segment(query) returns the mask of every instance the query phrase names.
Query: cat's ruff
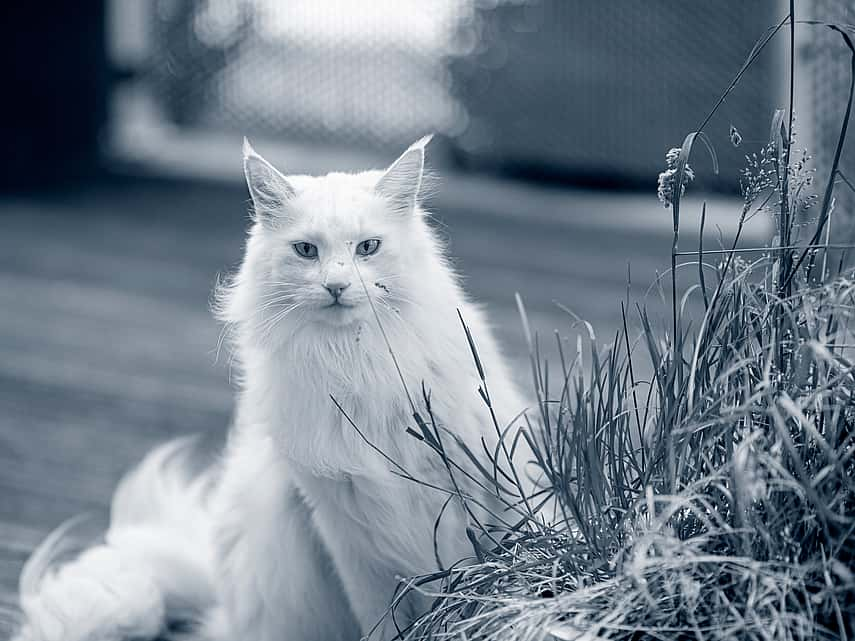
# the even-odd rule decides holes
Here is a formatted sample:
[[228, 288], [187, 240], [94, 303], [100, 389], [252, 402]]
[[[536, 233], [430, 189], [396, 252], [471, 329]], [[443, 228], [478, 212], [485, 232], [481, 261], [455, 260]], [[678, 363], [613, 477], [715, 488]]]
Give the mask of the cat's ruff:
[[[466, 299], [419, 202], [424, 190], [425, 138], [407, 149], [386, 171], [286, 177], [244, 143], [244, 167], [253, 205], [253, 222], [240, 271], [218, 290], [217, 314], [225, 324], [240, 374], [237, 417], [217, 471], [195, 478], [179, 474], [183, 443], [154, 451], [117, 490], [105, 544], [89, 550], [72, 563], [53, 568], [51, 552], [63, 543], [57, 535], [36, 552], [23, 573], [21, 603], [26, 618], [17, 641], [116, 641], [153, 638], [175, 620], [195, 621], [190, 637], [202, 641], [266, 641], [324, 639], [392, 638], [396, 630], [386, 613], [400, 577], [434, 571], [471, 555], [466, 513], [458, 500], [446, 505], [434, 545], [434, 524], [452, 488], [441, 460], [405, 431], [413, 422], [413, 402], [424, 412], [423, 389], [429, 392], [432, 417], [474, 452], [496, 445], [497, 431], [477, 390], [480, 380], [458, 317], [459, 309], [475, 339], [498, 420], [503, 427], [524, 408], [481, 310]], [[424, 598], [412, 593], [396, 606], [396, 622], [404, 626], [428, 606]], [[492, 499], [463, 478], [461, 488], [488, 506]], [[441, 489], [435, 491], [401, 477], [400, 469]]]

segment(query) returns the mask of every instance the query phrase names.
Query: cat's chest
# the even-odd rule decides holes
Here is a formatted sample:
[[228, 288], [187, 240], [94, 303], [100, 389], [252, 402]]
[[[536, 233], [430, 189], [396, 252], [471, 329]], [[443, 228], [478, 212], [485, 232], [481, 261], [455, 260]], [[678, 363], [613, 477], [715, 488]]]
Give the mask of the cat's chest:
[[384, 415], [398, 406], [399, 400], [405, 396], [400, 380], [394, 376], [394, 364], [384, 362], [382, 355], [349, 351], [337, 352], [331, 350], [327, 353], [313, 354], [308, 357], [299, 355], [279, 363], [272, 364], [268, 371], [268, 395], [283, 411], [319, 418], [342, 415], [335, 403], [359, 415], [370, 413]]
[[[288, 349], [263, 359], [260, 367], [247, 369], [252, 375], [251, 384], [272, 404], [282, 411], [318, 418], [341, 415], [334, 402], [360, 415], [382, 417], [408, 404], [402, 376], [410, 388], [417, 388], [420, 381], [430, 377], [430, 356], [422, 349], [412, 344], [406, 346], [401, 339], [394, 359], [378, 332], [369, 326], [362, 330], [341, 331], [329, 336], [317, 334], [296, 337]], [[417, 389], [409, 389], [410, 396], [417, 394]]]
[[250, 369], [241, 401], [240, 420], [260, 425], [272, 436], [285, 456], [324, 475], [337, 476], [343, 473], [386, 471], [389, 465], [375, 448], [398, 460], [413, 461], [415, 440], [405, 432], [412, 422], [412, 411], [393, 363], [383, 361], [384, 353], [329, 349], [258, 361]]

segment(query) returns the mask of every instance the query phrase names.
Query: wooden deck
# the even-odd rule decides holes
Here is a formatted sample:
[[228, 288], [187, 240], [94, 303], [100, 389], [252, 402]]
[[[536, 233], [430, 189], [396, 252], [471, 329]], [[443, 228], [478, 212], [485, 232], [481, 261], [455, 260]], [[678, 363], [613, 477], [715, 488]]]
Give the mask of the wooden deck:
[[[245, 192], [237, 185], [144, 181], [122, 181], [70, 193], [0, 200], [0, 638], [8, 637], [15, 607], [17, 576], [28, 553], [49, 531], [69, 517], [88, 511], [103, 518], [115, 481], [153, 445], [177, 434], [205, 433], [215, 442], [225, 431], [233, 407], [226, 358], [215, 359], [218, 328], [208, 312], [208, 298], [217, 273], [229, 269], [240, 259], [245, 223]], [[645, 284], [667, 260], [667, 212], [659, 211], [664, 223], [646, 231], [633, 224], [592, 224], [588, 217], [634, 213], [594, 194], [569, 198], [577, 211], [567, 211], [567, 198], [550, 192], [511, 187], [486, 199], [476, 184], [439, 198], [435, 209], [472, 294], [486, 303], [522, 379], [526, 380], [525, 351], [513, 303], [514, 290], [524, 291], [535, 325], [546, 331], [569, 325], [551, 300], [568, 301], [608, 336], [617, 327], [616, 301], [625, 294], [626, 260], [633, 260], [633, 280]]]
[[[18, 573], [28, 553], [48, 531], [67, 518], [83, 512], [103, 517], [115, 481], [153, 445], [178, 433], [222, 433], [230, 418], [231, 398], [225, 365], [214, 361], [217, 328], [207, 310], [207, 298], [216, 273], [237, 261], [241, 245], [243, 194], [237, 189], [154, 184], [120, 184], [34, 199], [5, 200], [0, 207], [0, 603], [7, 616], [13, 611]], [[0, 613], [0, 638], [7, 638], [9, 617]]]

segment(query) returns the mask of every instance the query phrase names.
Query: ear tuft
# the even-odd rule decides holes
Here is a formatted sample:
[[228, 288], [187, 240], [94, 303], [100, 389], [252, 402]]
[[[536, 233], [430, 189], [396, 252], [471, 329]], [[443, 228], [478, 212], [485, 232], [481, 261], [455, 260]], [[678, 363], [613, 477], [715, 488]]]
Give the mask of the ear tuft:
[[252, 155], [257, 155], [257, 154], [246, 136], [244, 136], [242, 146], [243, 157], [245, 158]]
[[411, 145], [410, 149], [416, 148], [420, 148], [424, 150], [431, 141], [435, 134], [431, 133], [424, 136], [415, 142]]
[[244, 136], [243, 143], [243, 162], [246, 181], [253, 203], [253, 219], [257, 222], [272, 222], [281, 211], [284, 206], [295, 194], [294, 189], [285, 177], [253, 149], [248, 139]]
[[414, 143], [390, 166], [377, 183], [375, 189], [390, 200], [395, 208], [410, 214], [415, 208], [421, 190], [424, 175], [425, 153], [425, 148], [433, 136], [427, 135]]

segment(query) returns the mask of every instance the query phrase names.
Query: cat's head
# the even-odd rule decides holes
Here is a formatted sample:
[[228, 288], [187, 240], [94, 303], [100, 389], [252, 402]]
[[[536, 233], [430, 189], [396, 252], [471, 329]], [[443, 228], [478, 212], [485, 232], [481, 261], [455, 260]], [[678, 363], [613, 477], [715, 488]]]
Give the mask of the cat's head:
[[227, 293], [220, 312], [225, 321], [242, 323], [262, 340], [301, 326], [349, 327], [376, 314], [397, 314], [419, 296], [417, 280], [430, 277], [430, 258], [438, 252], [418, 202], [423, 191], [425, 150], [429, 137], [412, 144], [386, 171], [368, 171], [356, 174], [332, 173], [320, 177], [282, 174], [244, 141], [244, 170], [252, 202], [253, 224], [242, 269]]

